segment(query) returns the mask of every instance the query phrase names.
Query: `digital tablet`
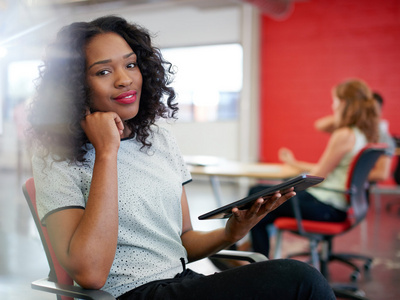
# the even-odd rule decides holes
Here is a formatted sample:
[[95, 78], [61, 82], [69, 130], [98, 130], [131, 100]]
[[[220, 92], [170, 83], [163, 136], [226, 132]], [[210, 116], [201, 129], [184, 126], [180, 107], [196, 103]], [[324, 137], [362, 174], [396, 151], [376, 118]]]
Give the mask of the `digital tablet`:
[[278, 191], [283, 191], [292, 187], [294, 187], [294, 191], [297, 192], [304, 190], [309, 187], [318, 184], [325, 179], [322, 177], [307, 175], [303, 174], [279, 184], [269, 187], [261, 191], [248, 196], [242, 199], [216, 209], [202, 215], [198, 217], [199, 220], [212, 219], [218, 219], [229, 218], [232, 214], [232, 209], [236, 207], [240, 209], [246, 209], [250, 208], [257, 199], [261, 197], [266, 197], [271, 195]]

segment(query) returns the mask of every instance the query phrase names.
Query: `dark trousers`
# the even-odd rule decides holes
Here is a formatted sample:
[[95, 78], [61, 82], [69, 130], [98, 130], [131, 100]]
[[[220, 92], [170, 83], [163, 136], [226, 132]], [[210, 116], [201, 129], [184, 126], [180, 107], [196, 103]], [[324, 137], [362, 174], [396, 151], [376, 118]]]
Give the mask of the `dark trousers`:
[[[302, 218], [308, 220], [332, 222], [340, 222], [346, 220], [346, 212], [338, 210], [331, 206], [321, 202], [306, 191], [297, 192], [296, 198], [297, 197]], [[290, 199], [270, 213], [251, 230], [251, 235], [253, 250], [263, 254], [268, 257], [270, 248], [269, 238], [269, 234], [267, 230], [267, 226], [273, 223], [278, 217], [294, 217], [294, 212], [292, 203], [292, 199]], [[259, 185], [250, 189], [249, 194], [255, 193], [269, 186]]]
[[277, 299], [294, 300], [306, 299], [325, 300], [336, 299], [332, 290], [326, 280], [317, 270], [305, 263], [299, 261], [286, 259], [279, 259], [256, 263], [243, 266], [206, 276], [196, 273], [190, 270], [186, 270], [175, 278], [151, 282], [135, 289], [119, 297], [119, 300], [196, 300], [215, 299], [219, 300], [246, 299]]

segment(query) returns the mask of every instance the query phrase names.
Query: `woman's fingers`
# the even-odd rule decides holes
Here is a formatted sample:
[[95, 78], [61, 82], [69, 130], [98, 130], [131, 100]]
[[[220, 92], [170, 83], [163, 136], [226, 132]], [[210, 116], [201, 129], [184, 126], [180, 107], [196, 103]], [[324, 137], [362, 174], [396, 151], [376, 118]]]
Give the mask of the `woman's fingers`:
[[269, 211], [272, 211], [279, 207], [279, 206], [285, 202], [289, 199], [296, 195], [297, 194], [293, 191], [286, 193], [278, 199], [272, 203], [270, 207], [269, 206]]
[[81, 121], [81, 125], [91, 143], [93, 144], [96, 149], [107, 149], [108, 147], [119, 148], [120, 139], [123, 135], [124, 129], [124, 125], [122, 120], [119, 115], [114, 112], [93, 112], [87, 111], [85, 118]]
[[278, 192], [268, 197], [262, 198], [258, 198], [249, 209], [241, 210], [237, 207], [232, 209], [232, 217], [228, 221], [226, 225], [226, 232], [228, 236], [234, 239], [238, 240], [243, 237], [261, 220], [270, 212], [277, 208], [283, 203], [295, 195], [294, 189], [289, 189], [289, 192], [282, 194]]
[[123, 122], [119, 116], [119, 115], [115, 113], [115, 115], [114, 120], [117, 127], [121, 136], [123, 135], [124, 126]]
[[[281, 194], [279, 191], [271, 195], [267, 196], [263, 198], [261, 197], [256, 200], [249, 209], [246, 210], [246, 215], [251, 217], [252, 216], [256, 216], [264, 214], [273, 210], [286, 201], [295, 195], [294, 188], [290, 188], [285, 190]], [[239, 208], [235, 208], [231, 211], [236, 217], [240, 217], [241, 213]]]
[[278, 192], [271, 196], [272, 197], [265, 198], [265, 200], [263, 206], [263, 213], [272, 211], [278, 207], [289, 199], [295, 196], [294, 188], [283, 190], [282, 193]]
[[250, 207], [249, 212], [249, 213], [253, 215], [257, 215], [265, 201], [263, 198], [258, 198], [252, 206]]

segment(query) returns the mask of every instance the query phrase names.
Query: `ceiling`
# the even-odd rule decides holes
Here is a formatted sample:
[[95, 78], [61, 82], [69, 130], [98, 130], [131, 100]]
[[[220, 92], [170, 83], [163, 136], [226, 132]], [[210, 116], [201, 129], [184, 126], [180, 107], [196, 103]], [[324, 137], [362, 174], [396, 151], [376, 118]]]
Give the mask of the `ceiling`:
[[29, 33], [33, 32], [59, 18], [72, 13], [85, 13], [85, 11], [107, 11], [130, 6], [136, 6], [142, 9], [158, 6], [187, 5], [195, 6], [199, 8], [205, 8], [230, 5], [240, 3], [240, 0], [0, 0], [0, 46], [10, 45], [13, 41], [22, 37], [29, 39]]
[[[30, 46], [42, 43], [48, 35], [46, 31], [51, 31], [52, 27], [57, 27], [55, 23], [64, 17], [70, 16], [76, 14], [83, 14], [90, 11], [109, 11], [121, 8], [136, 6], [141, 9], [152, 9], [155, 7], [161, 7], [179, 5], [183, 5], [195, 7], [199, 9], [207, 9], [242, 4], [246, 1], [259, 8], [262, 13], [265, 13], [277, 18], [283, 15], [287, 15], [291, 10], [293, 0], [0, 0], [0, 47], [21, 47], [21, 44]], [[41, 31], [41, 34], [36, 34]]]

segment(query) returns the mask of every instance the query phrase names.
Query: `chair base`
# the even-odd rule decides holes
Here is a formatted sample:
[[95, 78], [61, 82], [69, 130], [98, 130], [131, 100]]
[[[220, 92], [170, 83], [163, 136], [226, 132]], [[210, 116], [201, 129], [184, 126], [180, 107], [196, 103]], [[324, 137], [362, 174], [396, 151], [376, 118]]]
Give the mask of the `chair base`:
[[369, 257], [361, 255], [342, 253], [336, 253], [338, 254], [333, 253], [330, 257], [329, 261], [339, 261], [349, 266], [353, 269], [353, 271], [350, 276], [350, 281], [355, 281], [360, 277], [361, 271], [359, 267], [350, 260], [359, 260], [364, 261], [363, 267], [364, 271], [368, 272], [371, 268], [372, 263], [373, 259]]
[[333, 290], [336, 297], [340, 299], [344, 299], [365, 300], [369, 300], [369, 299], [365, 297], [365, 293], [361, 290], [358, 289], [358, 287], [350, 285], [336, 284], [331, 284], [331, 286]]
[[[329, 280], [329, 273], [327, 269], [327, 263], [334, 261], [338, 261], [350, 267], [354, 271], [350, 275], [350, 279], [353, 283], [358, 280], [361, 274], [361, 269], [354, 263], [350, 260], [359, 260], [364, 261], [363, 269], [368, 272], [371, 268], [372, 263], [373, 259], [369, 257], [361, 255], [345, 253], [330, 253], [328, 257], [327, 261], [320, 260], [320, 270], [323, 275]], [[294, 253], [287, 256], [287, 258], [301, 257], [306, 256], [311, 256], [311, 252], [304, 252], [300, 253]], [[321, 254], [318, 256], [321, 257]]]

